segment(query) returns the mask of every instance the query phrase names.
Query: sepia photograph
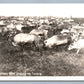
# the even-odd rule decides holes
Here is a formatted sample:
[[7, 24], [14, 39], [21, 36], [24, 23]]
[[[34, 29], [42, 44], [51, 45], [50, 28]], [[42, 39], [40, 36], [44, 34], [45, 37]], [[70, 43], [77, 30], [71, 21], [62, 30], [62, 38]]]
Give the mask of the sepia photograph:
[[84, 9], [84, 4], [0, 4], [0, 76], [5, 77], [10, 76], [15, 77], [19, 76], [20, 77], [24, 76], [27, 77], [33, 76], [31, 77], [37, 76], [39, 77], [46, 76], [44, 77], [49, 76], [55, 77], [60, 76], [84, 76], [84, 14], [83, 7]]

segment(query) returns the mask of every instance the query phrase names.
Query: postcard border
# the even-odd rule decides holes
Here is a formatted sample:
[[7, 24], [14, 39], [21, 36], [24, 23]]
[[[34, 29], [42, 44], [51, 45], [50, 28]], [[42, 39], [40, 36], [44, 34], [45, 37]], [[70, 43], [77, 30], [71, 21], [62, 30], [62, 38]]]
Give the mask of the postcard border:
[[[1, 78], [0, 81], [1, 82], [5, 82], [3, 81], [8, 82], [10, 81], [11, 83], [11, 81], [14, 82], [18, 81], [16, 82], [20, 81], [25, 83], [26, 82], [31, 82], [29, 81], [33, 82], [37, 82], [35, 81], [40, 82], [44, 82], [45, 81], [50, 82], [54, 82], [52, 81], [57, 82], [73, 82], [71, 81], [76, 82], [84, 82], [84, 77], [79, 77], [73, 78], [75, 77], [70, 77], [70, 79], [69, 77], [65, 77], [64, 81], [63, 79], [60, 79], [60, 77], [52, 79], [53, 78], [52, 76], [51, 80], [49, 79], [48, 81], [44, 76], [42, 79], [38, 80], [39, 79], [35, 80], [36, 79], [35, 77], [33, 81], [31, 77], [31, 81], [30, 79], [28, 80], [21, 80], [23, 79], [17, 80], [16, 79], [19, 79], [19, 76], [18, 78], [17, 76], [15, 80], [13, 80], [12, 78], [12, 81], [10, 77], [7, 77], [6, 81], [5, 78], [5, 77], [0, 77]], [[15, 0], [0, 0], [0, 4], [7, 3], [29, 3], [27, 4], [34, 3], [57, 3], [55, 4], [62, 3], [84, 3], [84, 0], [19, 0], [21, 1]], [[41, 80], [44, 78], [46, 80]], [[21, 77], [24, 79], [26, 78]], [[68, 78], [69, 78], [68, 80], [67, 78]], [[39, 77], [38, 76], [38, 78], [39, 78]], [[82, 78], [82, 79], [81, 80], [81, 78]]]

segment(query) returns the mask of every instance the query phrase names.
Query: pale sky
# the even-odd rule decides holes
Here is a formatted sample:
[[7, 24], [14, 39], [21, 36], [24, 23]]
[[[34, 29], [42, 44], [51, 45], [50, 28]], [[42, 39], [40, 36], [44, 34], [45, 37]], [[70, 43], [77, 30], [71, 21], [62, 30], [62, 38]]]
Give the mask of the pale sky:
[[65, 17], [71, 17], [69, 16], [76, 17], [84, 17], [84, 4], [67, 4], [61, 3], [63, 4], [0, 4], [0, 15], [3, 16], [50, 16]]

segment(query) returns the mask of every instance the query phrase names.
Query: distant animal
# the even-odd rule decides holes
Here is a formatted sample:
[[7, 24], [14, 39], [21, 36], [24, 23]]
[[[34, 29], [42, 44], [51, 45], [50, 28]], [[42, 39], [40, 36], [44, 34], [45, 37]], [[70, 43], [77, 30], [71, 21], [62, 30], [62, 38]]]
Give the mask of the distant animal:
[[14, 42], [12, 42], [13, 46], [18, 46], [18, 44], [23, 43], [28, 43], [33, 44], [34, 43], [37, 48], [41, 39], [41, 37], [37, 35], [32, 34], [20, 33], [16, 35], [15, 35], [13, 39]]
[[43, 38], [46, 39], [47, 39], [48, 35], [48, 30], [38, 29], [34, 29], [29, 33], [31, 34], [35, 34], [41, 36], [45, 37]]
[[36, 29], [31, 26], [25, 26], [21, 28], [22, 32], [25, 33], [29, 33], [34, 29]]
[[56, 46], [64, 44], [68, 44], [71, 40], [72, 39], [68, 36], [66, 35], [62, 36], [64, 35], [56, 35], [52, 36], [51, 38], [49, 38], [46, 40], [44, 42], [45, 47], [53, 48], [51, 47]]
[[3, 25], [4, 23], [4, 21], [0, 21], [0, 25]]
[[67, 29], [63, 29], [61, 32], [61, 34], [67, 34], [71, 32]]
[[57, 25], [57, 29], [60, 30], [64, 29], [65, 27], [64, 23], [61, 23]]
[[23, 25], [22, 24], [18, 24], [14, 27], [19, 31], [23, 31], [22, 30]]
[[73, 42], [71, 43], [76, 42], [81, 38], [81, 34], [79, 33], [70, 33], [72, 41]]
[[68, 49], [68, 50], [77, 49], [77, 55], [79, 53], [80, 49], [84, 48], [84, 39], [79, 39], [78, 41], [71, 44], [70, 45]]
[[[47, 37], [51, 37], [54, 33], [55, 31], [56, 33], [56, 28], [55, 30], [56, 26], [55, 28], [48, 25], [40, 25], [42, 26], [38, 27], [38, 30], [42, 30], [47, 31]], [[46, 37], [45, 36], [45, 38], [46, 38]]]
[[51, 29], [51, 26], [47, 25], [40, 25], [42, 26], [38, 27], [38, 29], [42, 29], [49, 30]]
[[80, 33], [80, 38], [83, 39], [84, 39], [84, 33]]
[[78, 26], [72, 26], [71, 30], [70, 31], [70, 32], [79, 33], [83, 33], [84, 31], [84, 27]]

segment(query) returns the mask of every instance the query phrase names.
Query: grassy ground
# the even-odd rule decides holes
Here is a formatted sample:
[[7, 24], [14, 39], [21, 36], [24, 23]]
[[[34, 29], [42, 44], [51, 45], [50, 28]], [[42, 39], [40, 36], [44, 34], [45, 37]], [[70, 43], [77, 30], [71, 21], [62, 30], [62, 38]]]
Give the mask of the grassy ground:
[[[40, 52], [36, 50], [33, 50], [33, 48], [27, 48], [23, 50], [21, 48], [12, 46], [11, 42], [7, 41], [7, 39], [5, 39], [5, 38], [1, 36], [0, 39], [0, 73], [6, 73], [4, 72], [9, 73], [9, 72], [22, 73], [41, 73], [41, 76], [84, 76], [84, 59], [83, 52], [78, 54], [75, 53], [75, 51], [65, 51], [65, 49], [63, 47], [58, 50], [54, 49], [53, 50], [47, 49], [49, 50], [43, 50]], [[34, 75], [39, 75], [37, 74], [29, 74], [33, 76]]]

